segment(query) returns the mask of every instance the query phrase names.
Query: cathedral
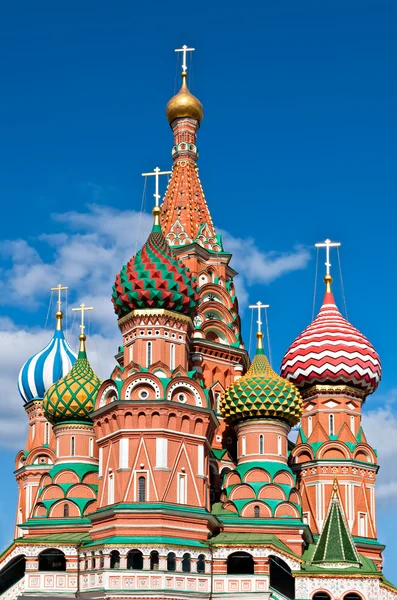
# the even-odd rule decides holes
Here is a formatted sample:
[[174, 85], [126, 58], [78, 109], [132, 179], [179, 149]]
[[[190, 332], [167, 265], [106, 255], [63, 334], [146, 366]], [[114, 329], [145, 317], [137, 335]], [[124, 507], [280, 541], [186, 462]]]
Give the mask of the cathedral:
[[[158, 191], [160, 169], [153, 171], [156, 188], [152, 230], [142, 248], [120, 269], [110, 295], [120, 333], [120, 346], [115, 349], [115, 365], [108, 379], [101, 381], [90, 364], [90, 340], [85, 333], [85, 313], [92, 308], [83, 304], [77, 310], [81, 316], [80, 339], [67, 341], [63, 332], [62, 289], [59, 284], [53, 336], [46, 346], [23, 364], [17, 383], [29, 426], [26, 444], [16, 455], [15, 474], [18, 491], [14, 540], [0, 555], [0, 599], [54, 598], [113, 599], [221, 600], [226, 595], [233, 600], [397, 600], [397, 589], [382, 573], [383, 544], [377, 538], [375, 481], [379, 469], [376, 450], [369, 445], [360, 421], [366, 398], [376, 390], [381, 378], [381, 363], [375, 348], [340, 312], [334, 299], [328, 254], [335, 243], [325, 240], [327, 256], [323, 301], [319, 313], [286, 350], [279, 373], [274, 371], [266, 355], [261, 319], [262, 304], [258, 302], [256, 351], [251, 360], [243, 341], [232, 256], [214, 227], [199, 176], [197, 137], [203, 114], [202, 104], [188, 89], [186, 64], [183, 60], [181, 90], [167, 103], [166, 114], [173, 135], [172, 170], [162, 203]], [[293, 443], [289, 436], [292, 428], [298, 431]]]

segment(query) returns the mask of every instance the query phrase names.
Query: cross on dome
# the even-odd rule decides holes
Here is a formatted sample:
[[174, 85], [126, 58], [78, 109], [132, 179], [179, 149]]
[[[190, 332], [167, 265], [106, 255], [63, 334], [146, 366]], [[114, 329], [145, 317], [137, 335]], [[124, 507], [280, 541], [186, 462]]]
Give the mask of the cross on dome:
[[256, 304], [252, 305], [249, 306], [250, 309], [256, 309], [258, 312], [258, 318], [257, 322], [258, 328], [258, 333], [262, 333], [262, 331], [261, 327], [263, 323], [262, 324], [261, 317], [261, 311], [262, 309], [266, 309], [270, 307], [270, 305], [263, 304], [260, 300]]
[[59, 283], [57, 287], [51, 288], [51, 292], [56, 291], [58, 292], [58, 301], [57, 299], [58, 309], [56, 315], [56, 330], [61, 330], [62, 328], [62, 322], [63, 314], [61, 310], [61, 291], [65, 291], [68, 290], [68, 286], [63, 286]]
[[143, 173], [142, 176], [146, 177], [150, 176], [154, 176], [155, 178], [155, 191], [154, 195], [155, 199], [155, 206], [158, 207], [159, 205], [160, 196], [159, 191], [159, 176], [162, 175], [168, 175], [172, 174], [172, 171], [161, 171], [159, 167], [157, 167], [151, 172], [147, 173]]
[[85, 343], [86, 337], [84, 333], [85, 325], [84, 320], [85, 322], [85, 311], [92, 310], [93, 310], [93, 307], [88, 307], [83, 303], [79, 306], [81, 307], [73, 308], [72, 311], [81, 311], [81, 322], [80, 326], [81, 332], [79, 337], [80, 343], [79, 353], [80, 352], [85, 352]]
[[186, 65], [187, 52], [190, 52], [195, 51], [195, 48], [189, 48], [185, 45], [183, 45], [182, 48], [175, 49], [175, 52], [182, 52], [182, 73], [186, 73], [187, 71], [187, 63]]
[[329, 239], [327, 239], [323, 242], [314, 244], [316, 245], [314, 246], [318, 248], [323, 247], [326, 249], [326, 260], [325, 264], [326, 268], [326, 275], [329, 276], [330, 274], [330, 269], [331, 265], [330, 260], [330, 249], [333, 247], [340, 247], [341, 243], [337, 242], [333, 242]]

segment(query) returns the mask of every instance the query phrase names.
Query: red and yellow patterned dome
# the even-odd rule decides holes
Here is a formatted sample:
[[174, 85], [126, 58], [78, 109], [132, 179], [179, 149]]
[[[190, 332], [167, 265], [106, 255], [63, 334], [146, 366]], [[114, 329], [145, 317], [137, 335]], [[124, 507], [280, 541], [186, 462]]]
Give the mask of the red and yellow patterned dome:
[[190, 316], [195, 309], [198, 299], [196, 284], [188, 269], [178, 260], [164, 238], [159, 222], [160, 209], [156, 207], [153, 211], [155, 219], [152, 231], [147, 241], [141, 250], [125, 265], [117, 276], [113, 289], [112, 299], [116, 313], [119, 318], [136, 309], [148, 309], [159, 308], [177, 312]]
[[369, 394], [374, 392], [378, 385], [381, 378], [381, 366], [380, 359], [375, 349], [365, 336], [348, 322], [341, 314], [335, 303], [330, 285], [332, 281], [331, 276], [327, 275], [325, 281], [327, 285], [324, 300], [318, 315], [315, 319], [298, 337], [292, 344], [286, 353], [281, 364], [281, 375], [301, 388], [309, 387], [316, 384], [335, 385], [348, 385], [362, 390]]

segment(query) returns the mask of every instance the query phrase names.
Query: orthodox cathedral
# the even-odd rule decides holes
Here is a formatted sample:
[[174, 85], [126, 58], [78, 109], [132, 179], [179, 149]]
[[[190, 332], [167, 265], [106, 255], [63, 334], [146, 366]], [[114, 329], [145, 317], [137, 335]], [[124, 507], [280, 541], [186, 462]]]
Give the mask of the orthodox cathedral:
[[[158, 192], [159, 170], [155, 169], [156, 193], [152, 230], [145, 244], [116, 274], [111, 298], [121, 335], [110, 377], [102, 382], [90, 366], [90, 342], [85, 336], [84, 315], [91, 308], [82, 304], [78, 355], [63, 335], [60, 284], [54, 334], [46, 347], [25, 362], [17, 383], [30, 426], [25, 447], [16, 456], [15, 471], [18, 493], [14, 542], [0, 555], [0, 599], [47, 598], [117, 599], [220, 600], [226, 596], [235, 600], [397, 600], [397, 588], [382, 575], [382, 544], [377, 540], [375, 486], [378, 465], [376, 451], [367, 442], [361, 423], [361, 411], [368, 395], [375, 391], [381, 378], [380, 358], [369, 340], [343, 317], [334, 300], [329, 264], [330, 240], [324, 243], [328, 255], [324, 299], [318, 315], [286, 350], [279, 374], [272, 369], [264, 349], [259, 302], [256, 350], [252, 363], [243, 342], [232, 260], [213, 224], [198, 173], [197, 134], [204, 114], [200, 101], [189, 92], [184, 59], [181, 90], [168, 102], [166, 112], [173, 136], [171, 177], [161, 207]], [[292, 427], [299, 429], [295, 444], [288, 438]]]

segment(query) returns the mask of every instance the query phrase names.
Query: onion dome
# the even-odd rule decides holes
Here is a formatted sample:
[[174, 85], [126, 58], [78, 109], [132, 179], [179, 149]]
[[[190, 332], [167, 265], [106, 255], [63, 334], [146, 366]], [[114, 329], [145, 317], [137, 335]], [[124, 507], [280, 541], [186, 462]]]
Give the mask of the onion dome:
[[375, 349], [365, 336], [348, 322], [341, 314], [335, 303], [331, 288], [332, 278], [329, 274], [324, 279], [326, 286], [326, 291], [323, 303], [317, 317], [298, 337], [292, 344], [284, 356], [281, 366], [281, 375], [301, 388], [318, 384], [335, 385], [348, 385], [362, 390], [368, 394], [374, 392], [381, 378], [381, 366], [380, 359]]
[[198, 300], [196, 284], [189, 271], [176, 257], [166, 241], [160, 227], [159, 218], [161, 211], [159, 207], [155, 207], [153, 211], [154, 219], [154, 225], [147, 241], [141, 250], [125, 265], [117, 276], [113, 289], [112, 299], [116, 313], [119, 318], [136, 309], [165, 309], [186, 315], [190, 315], [195, 308]]
[[46, 391], [57, 381], [68, 373], [74, 364], [76, 359], [76, 355], [66, 340], [62, 328], [63, 313], [59, 309], [56, 313], [56, 329], [53, 336], [45, 348], [27, 360], [20, 371], [18, 379], [18, 389], [21, 396], [25, 403], [27, 403], [34, 399], [43, 399]]
[[182, 85], [179, 92], [169, 100], [166, 109], [166, 115], [170, 124], [171, 122], [178, 118], [186, 117], [194, 119], [200, 123], [203, 117], [204, 112], [202, 104], [195, 96], [191, 94], [187, 86], [186, 81], [187, 73], [182, 73]]
[[43, 407], [46, 417], [51, 423], [56, 424], [63, 422], [78, 421], [90, 421], [90, 413], [93, 411], [97, 392], [102, 383], [93, 370], [87, 358], [85, 344], [86, 337], [83, 333], [79, 335], [80, 345], [79, 353], [76, 361], [72, 369], [68, 374], [53, 385], [46, 393], [44, 397]]
[[227, 423], [234, 424], [245, 419], [266, 418], [277, 418], [288, 422], [291, 427], [299, 422], [303, 411], [303, 405], [299, 390], [291, 383], [274, 372], [265, 356], [262, 343], [263, 333], [257, 332], [258, 345], [255, 357], [247, 373], [238, 379], [230, 386], [226, 390], [221, 400], [220, 407], [220, 413]]

